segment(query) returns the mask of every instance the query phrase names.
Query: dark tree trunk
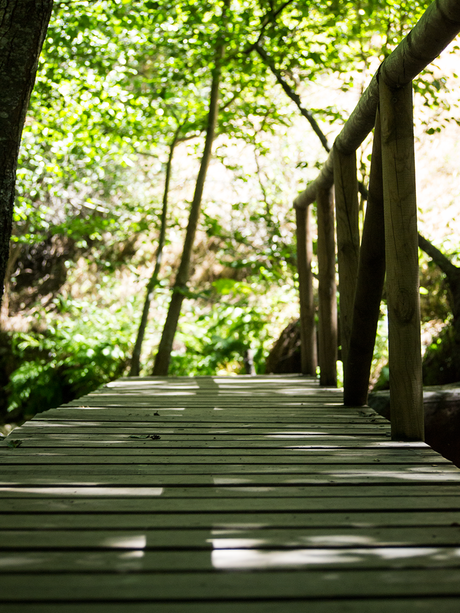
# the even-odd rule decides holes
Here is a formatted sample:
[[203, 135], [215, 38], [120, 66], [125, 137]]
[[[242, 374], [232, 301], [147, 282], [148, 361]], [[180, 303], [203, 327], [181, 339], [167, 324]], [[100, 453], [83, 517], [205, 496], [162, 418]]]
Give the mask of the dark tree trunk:
[[[168, 374], [171, 352], [180, 314], [182, 303], [187, 291], [187, 284], [189, 279], [192, 251], [200, 214], [202, 197], [207, 171], [211, 156], [217, 120], [218, 111], [220, 76], [225, 44], [223, 31], [217, 43], [215, 58], [215, 66], [213, 70], [205, 144], [190, 211], [180, 266], [174, 284], [167, 317], [164, 327], [153, 370], [153, 375], [164, 376]], [[224, 0], [224, 12], [228, 8], [230, 0]]]
[[3, 294], [3, 286], [8, 259], [14, 201], [17, 161], [22, 131], [37, 69], [38, 61], [47, 29], [53, 4], [52, 0], [0, 0], [0, 302]]

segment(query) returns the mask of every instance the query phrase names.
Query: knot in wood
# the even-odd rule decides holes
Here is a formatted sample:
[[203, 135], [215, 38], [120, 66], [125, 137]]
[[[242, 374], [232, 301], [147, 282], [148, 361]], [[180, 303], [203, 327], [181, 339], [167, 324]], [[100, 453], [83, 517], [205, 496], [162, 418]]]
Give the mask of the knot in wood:
[[393, 304], [393, 313], [400, 323], [406, 324], [411, 322], [414, 316], [415, 312], [415, 306], [413, 297], [412, 292], [405, 288], [400, 287], [396, 294], [396, 298]]

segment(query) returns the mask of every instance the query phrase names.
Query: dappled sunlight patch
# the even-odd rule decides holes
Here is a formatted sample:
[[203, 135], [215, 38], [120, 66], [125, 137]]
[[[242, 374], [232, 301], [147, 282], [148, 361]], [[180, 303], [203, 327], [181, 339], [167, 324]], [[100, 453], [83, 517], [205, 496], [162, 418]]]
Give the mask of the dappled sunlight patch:
[[100, 422], [91, 422], [87, 421], [77, 422], [64, 422], [56, 423], [56, 421], [49, 421], [34, 419], [34, 422], [26, 422], [20, 427], [23, 429], [49, 428], [70, 429], [76, 427], [100, 427]]
[[[330, 438], [330, 433], [322, 431], [317, 431], [311, 430], [313, 431], [284, 432], [272, 433], [268, 433], [264, 435], [267, 438], [308, 438], [312, 436], [326, 436]], [[352, 439], [356, 436], [341, 436], [341, 438], [347, 438]]]
[[139, 559], [144, 557], [145, 556], [145, 552], [141, 549], [137, 550], [125, 552], [122, 553], [118, 556], [120, 560], [126, 560]]
[[389, 440], [391, 441], [377, 441], [368, 443], [369, 447], [380, 447], [382, 446], [396, 448], [417, 448], [422, 449], [431, 448], [426, 443], [418, 441], [413, 442], [411, 441], [403, 442], [405, 441], [395, 441]]
[[249, 478], [217, 476], [213, 476], [212, 478], [215, 485], [223, 485], [221, 486], [230, 485], [241, 485], [253, 483], [253, 479]]
[[276, 487], [264, 486], [240, 486], [242, 487], [234, 486], [226, 487], [223, 491], [221, 487], [219, 491], [232, 492], [255, 493], [263, 493], [272, 492], [277, 490], [277, 485]]
[[97, 496], [130, 497], [159, 496], [163, 494], [165, 488], [159, 487], [154, 488], [142, 487], [112, 487], [108, 486], [88, 487], [77, 487], [72, 486], [68, 487], [1, 487], [0, 492], [6, 493], [9, 492], [17, 494], [27, 494], [39, 496], [81, 496], [88, 497]]
[[460, 470], [454, 470], [450, 472], [443, 470], [441, 475], [438, 468], [432, 467], [409, 468], [404, 471], [399, 466], [397, 470], [393, 471], [385, 470], [377, 473], [371, 470], [361, 469], [328, 473], [329, 477], [340, 479], [344, 477], [369, 478], [390, 478], [403, 481], [431, 481], [436, 482], [443, 481], [460, 481]]
[[46, 563], [46, 557], [47, 556], [43, 555], [39, 558], [37, 558], [36, 554], [10, 554], [7, 552], [3, 552], [0, 558], [0, 569], [3, 568], [7, 569], [27, 567], [40, 565], [40, 563]]
[[[307, 397], [305, 400], [301, 400], [294, 402], [293, 401], [289, 402], [286, 400], [277, 399], [277, 405], [280, 405], [284, 407], [294, 408], [302, 408], [304, 409], [310, 406], [311, 401], [312, 400], [308, 399], [309, 404], [307, 406]], [[354, 412], [347, 415], [347, 409], [343, 407], [343, 403], [340, 401], [335, 401], [325, 402], [321, 399], [321, 407], [332, 407], [339, 408], [343, 416], [351, 416], [356, 417], [356, 414]], [[314, 399], [314, 405], [316, 405], [317, 399]]]
[[[100, 542], [100, 547], [119, 549], [144, 550], [147, 545], [147, 537], [143, 533], [138, 535], [122, 535], [113, 537], [109, 537], [104, 539]], [[130, 552], [131, 557], [133, 552]]]
[[[233, 538], [215, 538], [207, 539], [206, 543], [207, 542], [212, 544], [214, 550], [218, 550], [237, 549], [241, 548], [244, 549], [250, 549], [260, 547], [262, 547], [266, 541], [264, 539], [246, 538], [239, 538], [235, 537]], [[221, 531], [224, 533], [226, 531]]]
[[266, 550], [227, 550], [223, 549], [221, 550], [213, 550], [211, 558], [212, 564], [214, 568], [222, 570], [227, 569], [264, 569], [290, 567], [303, 567], [311, 565], [345, 563], [358, 562], [360, 557], [347, 551], [309, 550], [303, 550], [301, 549], [289, 551], [278, 550], [274, 551]]
[[376, 544], [374, 539], [370, 537], [357, 534], [321, 534], [323, 535], [311, 536], [300, 536], [298, 541], [304, 544], [309, 544], [316, 547], [346, 547], [354, 545], [368, 546], [370, 547]]
[[419, 560], [424, 563], [455, 561], [460, 558], [460, 553], [458, 549], [453, 550], [441, 548], [417, 547], [392, 547], [388, 548], [362, 549], [358, 548], [341, 550], [335, 549], [298, 549], [287, 551], [283, 550], [245, 549], [213, 550], [211, 558], [213, 567], [222, 570], [252, 569], [297, 568], [313, 566], [342, 565], [365, 565], [375, 561], [398, 562], [408, 561], [414, 563]]
[[244, 523], [232, 522], [221, 523], [215, 523], [212, 530], [212, 534], [231, 534], [240, 533], [243, 531], [265, 529], [270, 527], [270, 523], [258, 523], [246, 522]]

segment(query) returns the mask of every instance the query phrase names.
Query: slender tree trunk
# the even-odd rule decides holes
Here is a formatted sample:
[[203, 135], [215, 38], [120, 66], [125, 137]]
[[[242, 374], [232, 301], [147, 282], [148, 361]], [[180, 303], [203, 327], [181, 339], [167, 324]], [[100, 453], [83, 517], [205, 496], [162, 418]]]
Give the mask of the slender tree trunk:
[[[174, 284], [167, 317], [163, 331], [153, 370], [153, 375], [165, 376], [168, 372], [173, 342], [177, 327], [183, 300], [186, 293], [190, 270], [190, 265], [194, 241], [200, 215], [202, 196], [208, 167], [211, 157], [218, 112], [219, 92], [221, 66], [224, 54], [224, 31], [220, 36], [216, 47], [215, 66], [213, 70], [205, 144], [190, 211], [180, 266]], [[224, 0], [224, 13], [228, 8], [231, 0]]]
[[11, 236], [17, 162], [21, 136], [28, 106], [35, 79], [39, 57], [47, 29], [53, 4], [52, 0], [1, 0], [0, 5], [0, 183], [0, 302], [3, 294], [3, 287], [9, 252], [9, 241]]
[[166, 168], [160, 231], [158, 247], [156, 254], [155, 265], [153, 273], [147, 285], [144, 305], [132, 358], [129, 376], [138, 376], [140, 369], [140, 359], [142, 346], [148, 321], [148, 317], [153, 294], [157, 284], [162, 262], [162, 258], [166, 235], [166, 230], [169, 188], [172, 168], [172, 164], [175, 147], [178, 141], [182, 125], [177, 128], [169, 148], [169, 154]]

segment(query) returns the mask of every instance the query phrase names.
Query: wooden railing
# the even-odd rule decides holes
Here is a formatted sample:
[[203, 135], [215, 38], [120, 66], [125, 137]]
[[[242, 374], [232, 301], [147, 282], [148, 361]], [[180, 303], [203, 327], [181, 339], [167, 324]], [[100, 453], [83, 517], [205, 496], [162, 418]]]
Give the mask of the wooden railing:
[[[340, 340], [344, 371], [344, 401], [346, 405], [365, 405], [367, 401], [369, 378], [385, 274], [388, 305], [390, 386], [392, 438], [399, 440], [424, 440], [424, 422], [421, 359], [418, 248], [413, 123], [412, 80], [439, 55], [460, 31], [460, 0], [435, 0], [410, 33], [381, 65], [335, 142], [331, 152], [318, 177], [295, 199], [302, 340], [302, 369], [305, 374], [316, 374], [315, 329], [311, 267], [310, 205], [316, 202], [318, 227], [319, 309], [318, 359], [321, 385], [336, 385], [337, 337], [337, 305], [335, 259], [335, 229], [336, 225], [340, 305]], [[361, 242], [358, 225], [358, 185], [356, 169], [356, 151], [374, 127], [374, 138], [366, 213]], [[335, 222], [333, 191], [335, 195]]]

